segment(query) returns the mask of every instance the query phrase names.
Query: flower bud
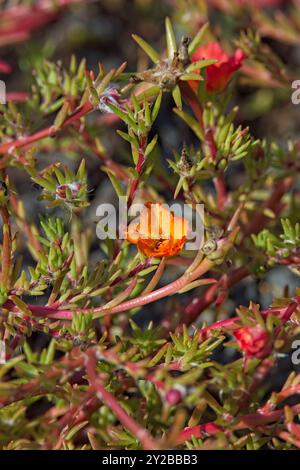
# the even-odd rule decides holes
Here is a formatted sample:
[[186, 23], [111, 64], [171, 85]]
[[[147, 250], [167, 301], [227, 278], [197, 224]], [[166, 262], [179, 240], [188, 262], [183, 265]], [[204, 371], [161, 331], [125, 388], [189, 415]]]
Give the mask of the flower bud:
[[81, 187], [81, 184], [78, 182], [71, 182], [73, 183], [68, 183], [62, 184], [57, 186], [56, 190], [56, 194], [57, 198], [62, 199], [66, 199], [67, 197], [67, 190], [71, 191], [72, 197], [76, 197]]
[[167, 402], [170, 406], [174, 406], [180, 403], [184, 397], [186, 393], [186, 391], [184, 387], [180, 385], [175, 385], [173, 388], [169, 389], [166, 393], [165, 398]]

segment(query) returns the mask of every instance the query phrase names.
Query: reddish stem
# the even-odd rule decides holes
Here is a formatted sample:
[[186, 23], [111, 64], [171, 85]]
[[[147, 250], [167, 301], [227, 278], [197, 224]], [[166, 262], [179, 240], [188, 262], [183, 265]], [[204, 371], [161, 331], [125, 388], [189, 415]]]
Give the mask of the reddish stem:
[[[238, 417], [227, 416], [227, 418], [232, 423], [231, 430], [255, 429], [255, 428], [277, 422], [284, 416], [284, 410], [280, 409], [267, 413], [263, 413], [257, 412]], [[193, 436], [197, 438], [202, 438], [208, 435], [213, 436], [221, 432], [226, 432], [226, 428], [220, 426], [212, 422], [208, 423], [186, 428], [177, 436], [177, 444], [181, 444], [188, 440], [190, 440]], [[291, 410], [297, 415], [300, 411], [300, 403], [291, 407]]]
[[[198, 317], [215, 299], [217, 295], [218, 289], [221, 286], [222, 278], [219, 283], [212, 286], [200, 297], [196, 297], [189, 302], [184, 311], [183, 323], [189, 325], [193, 323]], [[268, 200], [264, 205], [265, 208], [268, 208], [278, 214], [282, 209], [280, 202], [281, 198], [292, 185], [295, 179], [292, 175], [279, 182]], [[243, 230], [243, 236], [245, 238], [253, 233], [257, 233], [265, 227], [271, 220], [262, 213], [260, 213], [255, 216]], [[228, 275], [228, 289], [235, 285], [250, 274], [249, 269], [245, 266], [237, 269]]]
[[269, 199], [264, 203], [261, 211], [252, 218], [248, 225], [244, 228], [243, 232], [245, 237], [249, 236], [249, 235], [258, 233], [261, 230], [270, 222], [269, 218], [263, 214], [263, 209], [268, 209], [276, 214], [280, 213], [283, 207], [280, 202], [285, 193], [290, 189], [293, 184], [295, 180], [295, 176], [289, 176], [280, 181], [279, 181], [272, 193]]
[[17, 139], [13, 141], [7, 142], [0, 145], [0, 154], [11, 153], [14, 149], [26, 147], [38, 141], [48, 137], [52, 137], [57, 134], [60, 130], [77, 121], [82, 117], [87, 114], [93, 110], [93, 106], [89, 101], [80, 106], [67, 118], [59, 129], [55, 129], [52, 125], [35, 133], [29, 136]]
[[[213, 330], [222, 329], [230, 330], [234, 330], [240, 328], [240, 325], [236, 324], [240, 321], [240, 317], [234, 317], [227, 319], [216, 322], [206, 327], [199, 330], [199, 340], [205, 340]], [[281, 325], [283, 325], [287, 322], [298, 307], [300, 303], [300, 297], [295, 297], [292, 301], [288, 306], [273, 308], [266, 309], [261, 311], [260, 314], [265, 317], [271, 314], [278, 313], [281, 321]], [[277, 330], [275, 328], [275, 335], [277, 334]]]
[[96, 360], [95, 355], [92, 351], [88, 351], [88, 358], [86, 368], [88, 378], [91, 385], [91, 389], [94, 390], [98, 398], [110, 408], [120, 421], [124, 427], [130, 431], [142, 445], [143, 449], [150, 450], [157, 450], [160, 448], [144, 428], [139, 425], [134, 419], [130, 417], [120, 405], [114, 396], [104, 388], [101, 380], [96, 372]]
[[[92, 308], [95, 318], [109, 314], [114, 314], [127, 311], [150, 303], [170, 295], [176, 294], [179, 291], [184, 287], [210, 270], [214, 266], [214, 262], [206, 258], [201, 263], [198, 268], [191, 272], [185, 273], [179, 278], [173, 282], [163, 287], [141, 296], [124, 302], [111, 308], [100, 307]], [[60, 310], [55, 308], [32, 305], [27, 305], [33, 315], [43, 316], [63, 320], [71, 320], [73, 317], [76, 311], [70, 310]], [[218, 248], [223, 248], [224, 254], [231, 249], [238, 231], [235, 229], [227, 239], [223, 239]], [[7, 301], [4, 306], [4, 307], [14, 311], [18, 311], [11, 301]], [[80, 312], [85, 313], [91, 313], [91, 308], [87, 309], [80, 309]]]
[[[205, 292], [201, 297], [196, 297], [190, 302], [185, 307], [182, 320], [184, 324], [189, 325], [193, 323], [198, 317], [216, 298], [218, 294], [218, 290], [222, 285], [222, 277], [218, 283], [208, 288]], [[227, 289], [230, 289], [234, 285], [239, 282], [250, 274], [250, 273], [247, 267], [243, 266], [226, 275], [227, 276], [226, 283]]]
[[222, 172], [217, 175], [214, 179], [214, 183], [217, 195], [217, 202], [218, 208], [221, 212], [223, 210], [226, 204], [227, 200], [227, 193], [225, 180], [224, 173]]
[[9, 289], [10, 285], [10, 279], [11, 257], [11, 249], [12, 247], [10, 226], [9, 215], [8, 211], [6, 207], [0, 207], [0, 212], [2, 217], [3, 225], [3, 231], [2, 254], [2, 264], [1, 275], [0, 279], [3, 286]]

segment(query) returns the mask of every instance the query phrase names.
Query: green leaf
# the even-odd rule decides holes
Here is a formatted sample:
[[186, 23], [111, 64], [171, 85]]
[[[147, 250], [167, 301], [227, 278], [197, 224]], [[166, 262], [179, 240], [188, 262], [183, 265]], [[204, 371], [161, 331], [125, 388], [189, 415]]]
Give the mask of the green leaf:
[[9, 298], [17, 307], [19, 310], [27, 315], [31, 316], [32, 314], [29, 308], [25, 302], [15, 295], [11, 295]]
[[118, 179], [113, 172], [109, 169], [105, 167], [100, 168], [107, 174], [112, 184], [112, 185], [116, 192], [119, 197], [127, 195], [124, 189], [122, 187]]
[[118, 116], [130, 127], [137, 133], [138, 131], [138, 127], [137, 125], [127, 113], [117, 106], [116, 106], [111, 103], [108, 104], [108, 105], [113, 112]]
[[198, 32], [194, 38], [191, 42], [188, 48], [188, 50], [190, 57], [192, 56], [198, 47], [201, 43], [204, 38], [204, 37], [208, 30], [209, 24], [210, 23], [205, 23], [202, 27]]
[[54, 122], [54, 126], [56, 130], [57, 130], [62, 127], [62, 126], [64, 122], [68, 116], [70, 111], [70, 105], [68, 102], [64, 102], [63, 106], [61, 108], [55, 118]]
[[104, 76], [105, 77], [101, 80], [100, 84], [97, 84], [96, 87], [98, 95], [101, 95], [105, 90], [109, 84], [115, 73], [115, 69], [112, 69], [108, 74]]
[[150, 107], [148, 101], [145, 100], [144, 107], [144, 112], [145, 124], [147, 128], [150, 128], [152, 124], [151, 117]]
[[276, 215], [270, 208], [266, 208], [263, 210], [263, 214], [267, 217], [273, 219], [277, 218], [276, 217]]
[[42, 187], [46, 189], [51, 192], [54, 192], [56, 188], [55, 181], [53, 180], [54, 181], [50, 183], [46, 178], [42, 177], [34, 177], [31, 179]]
[[26, 356], [27, 361], [30, 363], [34, 362], [35, 356], [34, 358], [34, 354], [27, 341], [26, 341], [23, 346], [23, 350]]
[[188, 81], [191, 80], [199, 81], [203, 81], [204, 79], [200, 74], [192, 73], [188, 73], [180, 76], [180, 80]]
[[174, 100], [176, 105], [179, 110], [182, 110], [182, 102], [180, 88], [177, 84], [173, 89], [172, 94]]
[[204, 134], [202, 129], [199, 123], [190, 115], [182, 111], [177, 108], [172, 109], [179, 117], [185, 121], [187, 125], [191, 128], [196, 135], [201, 141], [204, 140]]
[[141, 93], [137, 94], [137, 98], [142, 101], [148, 98], [152, 98], [153, 96], [157, 96], [160, 91], [160, 89], [158, 85], [153, 85], [155, 86], [151, 86], [143, 91]]
[[135, 136], [131, 136], [123, 131], [117, 130], [117, 134], [119, 134], [122, 138], [128, 142], [136, 148], [138, 148], [139, 144], [137, 138]]
[[79, 166], [76, 174], [76, 178], [81, 181], [85, 179], [86, 177], [86, 168], [85, 161], [86, 160], [82, 159]]
[[84, 422], [79, 423], [72, 428], [68, 433], [65, 439], [67, 440], [67, 441], [72, 439], [75, 435], [76, 434], [84, 427], [90, 422], [88, 421], [82, 421]]
[[160, 91], [156, 99], [152, 110], [152, 114], [151, 119], [152, 117], [152, 124], [155, 121], [159, 112], [162, 100], [162, 91]]
[[141, 109], [137, 98], [133, 93], [132, 96], [131, 96], [134, 109], [135, 113], [137, 114], [140, 110]]
[[125, 69], [126, 69], [127, 63], [125, 60], [117, 69], [115, 72], [114, 77], [114, 79], [119, 79]]
[[180, 178], [177, 184], [174, 194], [174, 199], [176, 199], [183, 185], [184, 181], [184, 177], [180, 177]]
[[98, 313], [93, 317], [94, 319], [100, 317], [104, 314], [105, 316], [105, 310], [109, 309], [115, 306], [120, 304], [128, 298], [131, 294], [136, 286], [138, 278], [136, 276], [131, 282], [123, 291], [118, 294], [110, 301], [104, 305], [103, 310], [103, 311]]
[[149, 368], [155, 366], [163, 357], [166, 353], [168, 348], [169, 348], [169, 344], [167, 342], [166, 344], [161, 347], [161, 348], [153, 358], [148, 362], [147, 367]]
[[54, 172], [58, 181], [60, 185], [64, 184], [65, 180], [65, 177], [63, 173], [59, 168], [55, 166], [54, 168]]
[[216, 59], [203, 59], [205, 60], [201, 60], [194, 62], [188, 66], [186, 70], [187, 70], [188, 73], [197, 70], [199, 70], [213, 64], [217, 63], [219, 61]]
[[145, 152], [145, 156], [147, 157], [153, 150], [157, 142], [158, 136], [159, 135], [155, 135], [153, 139], [151, 141], [147, 146]]
[[177, 292], [180, 293], [180, 294], [188, 292], [188, 291], [204, 285], [207, 285], [212, 284], [217, 281], [213, 281], [209, 279], [200, 279], [202, 280], [197, 280], [190, 283]]
[[137, 43], [144, 51], [154, 63], [155, 63], [159, 62], [160, 58], [159, 55], [156, 50], [143, 39], [139, 36], [135, 34], [132, 34], [132, 37]]
[[168, 53], [168, 57], [171, 61], [173, 59], [174, 55], [174, 54], [177, 50], [176, 42], [174, 33], [172, 25], [170, 19], [167, 17], [165, 21], [166, 37], [167, 47]]
[[19, 364], [18, 362], [17, 368], [21, 370], [26, 376], [33, 378], [39, 376], [39, 372], [38, 369], [31, 364], [30, 363], [20, 362]]
[[47, 350], [46, 356], [45, 357], [44, 364], [47, 365], [51, 364], [55, 356], [56, 343], [55, 339], [52, 339]]

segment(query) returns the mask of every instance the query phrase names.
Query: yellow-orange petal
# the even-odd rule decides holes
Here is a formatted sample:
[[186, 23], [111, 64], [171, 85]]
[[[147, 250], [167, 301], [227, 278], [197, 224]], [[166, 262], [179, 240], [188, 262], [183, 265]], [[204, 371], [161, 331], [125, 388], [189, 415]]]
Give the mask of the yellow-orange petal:
[[139, 230], [140, 226], [139, 222], [135, 221], [132, 221], [129, 225], [126, 234], [126, 238], [129, 242], [133, 244], [137, 244], [140, 238], [140, 232]]
[[174, 241], [173, 239], [169, 240], [155, 240], [147, 239], [149, 240], [141, 239], [137, 244], [139, 249], [145, 256], [150, 257], [167, 257], [174, 256], [179, 253], [182, 249], [186, 240], [184, 236], [181, 240]]
[[185, 242], [189, 227], [188, 221], [182, 217], [176, 216], [160, 203], [147, 202], [140, 215], [139, 221], [135, 220], [129, 224], [127, 234], [127, 240], [134, 244], [137, 244], [139, 249], [145, 256], [152, 257], [174, 256], [182, 249]]

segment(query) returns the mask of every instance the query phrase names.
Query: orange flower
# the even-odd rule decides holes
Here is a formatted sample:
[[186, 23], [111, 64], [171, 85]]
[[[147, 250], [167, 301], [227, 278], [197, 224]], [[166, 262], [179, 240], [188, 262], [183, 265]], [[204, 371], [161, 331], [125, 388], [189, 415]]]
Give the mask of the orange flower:
[[161, 204], [157, 203], [147, 202], [141, 213], [138, 221], [133, 221], [129, 224], [127, 232], [127, 240], [132, 243], [137, 245], [138, 249], [147, 257], [157, 257], [174, 256], [182, 249], [185, 242], [188, 230], [188, 223], [186, 219], [176, 216]]

